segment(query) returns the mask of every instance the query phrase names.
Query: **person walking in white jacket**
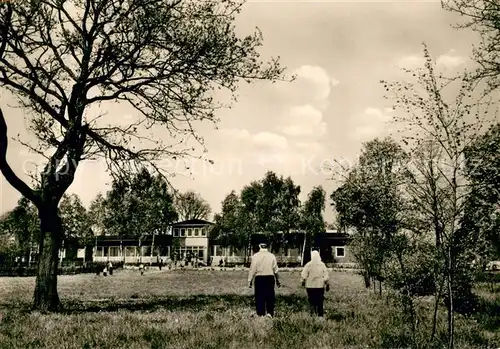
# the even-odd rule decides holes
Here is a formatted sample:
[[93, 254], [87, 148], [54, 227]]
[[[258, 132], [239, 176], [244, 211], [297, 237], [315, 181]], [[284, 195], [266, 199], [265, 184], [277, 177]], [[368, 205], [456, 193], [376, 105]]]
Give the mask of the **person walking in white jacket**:
[[324, 314], [324, 292], [329, 290], [329, 274], [325, 264], [321, 260], [320, 255], [318, 251], [312, 251], [311, 256], [311, 260], [305, 265], [301, 274], [302, 286], [306, 287], [310, 309], [312, 315], [317, 315], [322, 318]]

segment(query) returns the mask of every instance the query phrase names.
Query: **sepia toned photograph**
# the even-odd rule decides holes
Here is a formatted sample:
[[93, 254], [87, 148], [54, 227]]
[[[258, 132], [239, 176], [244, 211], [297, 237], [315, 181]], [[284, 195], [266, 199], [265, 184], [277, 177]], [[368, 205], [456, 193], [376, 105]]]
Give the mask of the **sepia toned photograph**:
[[500, 0], [0, 0], [0, 349], [355, 349], [359, 348], [470, 349], [500, 349]]

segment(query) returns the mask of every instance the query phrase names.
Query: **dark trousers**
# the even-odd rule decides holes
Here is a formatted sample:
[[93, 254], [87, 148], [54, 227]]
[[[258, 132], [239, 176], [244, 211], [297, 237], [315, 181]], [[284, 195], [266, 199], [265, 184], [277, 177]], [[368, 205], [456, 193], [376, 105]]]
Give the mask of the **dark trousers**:
[[255, 284], [255, 301], [256, 311], [258, 316], [265, 316], [266, 312], [272, 316], [274, 316], [275, 298], [275, 278], [272, 274], [271, 276], [256, 276], [254, 284]]
[[324, 315], [324, 309], [323, 305], [324, 301], [324, 288], [306, 288], [307, 292], [309, 304], [310, 306], [310, 310], [313, 315], [317, 315], [321, 317]]

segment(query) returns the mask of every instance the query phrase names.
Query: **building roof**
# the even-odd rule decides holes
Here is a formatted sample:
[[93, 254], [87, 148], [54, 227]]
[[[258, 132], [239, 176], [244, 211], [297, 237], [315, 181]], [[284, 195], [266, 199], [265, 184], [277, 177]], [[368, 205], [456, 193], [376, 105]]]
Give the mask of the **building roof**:
[[191, 220], [186, 220], [182, 221], [172, 224], [172, 226], [190, 225], [213, 225], [214, 223], [205, 220], [199, 219], [189, 219]]

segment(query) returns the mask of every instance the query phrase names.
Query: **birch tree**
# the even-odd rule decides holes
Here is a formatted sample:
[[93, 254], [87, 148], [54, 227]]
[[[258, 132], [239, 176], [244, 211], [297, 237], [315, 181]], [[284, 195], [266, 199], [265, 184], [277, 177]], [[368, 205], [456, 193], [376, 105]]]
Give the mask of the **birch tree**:
[[[396, 113], [395, 120], [401, 127], [403, 141], [412, 160], [407, 172], [408, 180], [407, 192], [421, 220], [420, 228], [428, 227], [428, 232], [434, 235], [436, 247], [440, 254], [444, 267], [442, 271], [446, 283], [446, 297], [448, 320], [448, 349], [454, 348], [454, 325], [455, 301], [460, 297], [454, 292], [460, 288], [460, 278], [463, 274], [463, 258], [473, 246], [460, 231], [466, 200], [471, 189], [465, 175], [465, 152], [467, 148], [482, 131], [490, 105], [488, 99], [478, 102], [474, 95], [475, 83], [466, 72], [461, 78], [447, 79], [436, 71], [436, 66], [427, 48], [424, 43], [425, 67], [413, 71], [405, 70], [409, 75], [409, 80], [382, 83], [387, 92], [387, 98], [393, 102]], [[448, 91], [454, 85], [458, 91], [454, 98], [449, 98]]]

